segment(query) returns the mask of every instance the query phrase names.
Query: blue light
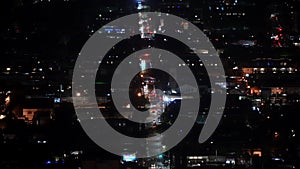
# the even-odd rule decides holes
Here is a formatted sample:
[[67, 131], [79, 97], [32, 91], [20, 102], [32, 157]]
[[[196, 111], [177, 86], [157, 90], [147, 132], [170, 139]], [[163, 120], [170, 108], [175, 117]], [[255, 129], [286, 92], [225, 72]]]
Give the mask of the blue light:
[[163, 158], [163, 155], [161, 154], [157, 157], [161, 159]]
[[109, 33], [113, 32], [113, 29], [112, 28], [107, 28], [103, 30], [107, 33]]
[[51, 161], [46, 161], [47, 166], [48, 165], [51, 164]]
[[123, 161], [130, 162], [135, 161], [137, 159], [135, 155], [133, 154], [125, 154], [127, 155], [123, 155]]

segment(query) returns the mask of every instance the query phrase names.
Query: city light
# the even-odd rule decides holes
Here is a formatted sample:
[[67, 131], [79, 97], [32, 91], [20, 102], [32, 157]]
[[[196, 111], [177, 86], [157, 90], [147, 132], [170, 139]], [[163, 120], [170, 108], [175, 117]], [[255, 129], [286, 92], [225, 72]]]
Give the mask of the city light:
[[[0, 3], [2, 14], [0, 37], [1, 44], [0, 81], [0, 144], [2, 157], [0, 167], [26, 168], [88, 168], [92, 167], [105, 168], [147, 168], [160, 169], [183, 168], [253, 168], [257, 169], [280, 168], [295, 168], [299, 154], [296, 132], [298, 125], [297, 114], [300, 109], [300, 92], [299, 53], [300, 45], [298, 1], [288, 0], [276, 1], [208, 0], [201, 1], [183, 0], [142, 0], [126, 1], [42, 0], [25, 1], [17, 0], [10, 4]], [[146, 138], [145, 143], [139, 146], [149, 153], [160, 152], [149, 158], [136, 158], [140, 154], [130, 151], [133, 145], [124, 140], [118, 140], [122, 151], [120, 156], [109, 153], [95, 145], [82, 129], [80, 123], [95, 126], [94, 134], [105, 130], [95, 130], [100, 122], [105, 122], [119, 133], [132, 138]], [[168, 140], [168, 135], [163, 133], [170, 131], [177, 120], [183, 117], [189, 119], [191, 114], [196, 114], [196, 122], [188, 135], [172, 149], [165, 142], [179, 140]], [[110, 84], [115, 74], [128, 73], [116, 70], [124, 60], [128, 69], [134, 67], [138, 70], [132, 79], [127, 79], [131, 85], [118, 88]], [[223, 117], [216, 131], [207, 142], [200, 144], [195, 139], [205, 124], [209, 124], [215, 117]], [[79, 67], [82, 72], [78, 77], [83, 81], [90, 77], [96, 77], [91, 83], [92, 90], [86, 90], [84, 85], [74, 88], [73, 75], [78, 56], [90, 54]], [[166, 66], [172, 59], [167, 58], [161, 53], [156, 55], [146, 51], [140, 55], [135, 53], [147, 49], [163, 49], [179, 57], [180, 61], [171, 66]], [[188, 112], [186, 116], [179, 113], [186, 103], [195, 101], [194, 93], [199, 94], [200, 99], [198, 111]], [[95, 52], [112, 41], [118, 42], [103, 56], [103, 60], [88, 61]], [[212, 107], [212, 97], [218, 97], [222, 89], [226, 89], [226, 107]], [[104, 38], [103, 43], [95, 44], [95, 51], [85, 50], [84, 45], [91, 43], [87, 39], [94, 35]], [[191, 28], [195, 26], [200, 29], [207, 39], [214, 48], [206, 48]], [[118, 26], [117, 18], [137, 13], [136, 21]], [[188, 77], [179, 75], [186, 67], [198, 83], [194, 88], [189, 85]], [[224, 67], [226, 82], [219, 82], [221, 75], [208, 73], [208, 69], [218, 70], [220, 66]], [[147, 122], [136, 122], [132, 119], [142, 114], [135, 109], [142, 109]], [[130, 93], [128, 97], [120, 98], [120, 108], [112, 96]], [[167, 36], [168, 32], [183, 38], [189, 43], [183, 43], [174, 38]], [[153, 68], [158, 65], [165, 66], [171, 73], [164, 73]], [[182, 18], [182, 22], [175, 22], [167, 20], [172, 15]], [[209, 62], [215, 53], [221, 59], [221, 63]], [[170, 135], [181, 135], [188, 128], [180, 128]], [[9, 154], [16, 154], [21, 157], [31, 154], [25, 161]], [[97, 73], [91, 74], [96, 71], [88, 68], [98, 64]], [[219, 111], [212, 117], [209, 116], [209, 110]], [[155, 17], [146, 13], [155, 10]], [[135, 55], [131, 60], [125, 60], [131, 54]], [[77, 113], [73, 109], [81, 109], [84, 113]], [[176, 79], [182, 79], [184, 84], [178, 83]], [[95, 99], [91, 99], [90, 95], [95, 95]], [[219, 110], [225, 110], [221, 116]], [[108, 135], [101, 135], [101, 140]], [[205, 56], [199, 60], [198, 55]], [[217, 81], [210, 86], [212, 80]], [[117, 85], [123, 85], [124, 80]], [[77, 107], [74, 103], [81, 103]], [[162, 17], [165, 12], [167, 17]]]
[[131, 162], [136, 160], [137, 159], [135, 154], [127, 154], [123, 155], [123, 156], [122, 160], [126, 162]]

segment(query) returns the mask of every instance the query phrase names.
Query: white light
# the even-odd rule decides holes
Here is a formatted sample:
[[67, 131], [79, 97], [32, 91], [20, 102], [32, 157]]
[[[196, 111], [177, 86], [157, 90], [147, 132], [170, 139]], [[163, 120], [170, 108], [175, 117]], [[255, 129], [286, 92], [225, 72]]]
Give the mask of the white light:
[[167, 96], [163, 95], [163, 101], [165, 102], [169, 102], [170, 100]]
[[7, 98], [6, 96], [5, 102], [7, 105], [10, 101], [10, 96], [8, 96]]
[[0, 115], [0, 120], [4, 119], [6, 116], [7, 115]]

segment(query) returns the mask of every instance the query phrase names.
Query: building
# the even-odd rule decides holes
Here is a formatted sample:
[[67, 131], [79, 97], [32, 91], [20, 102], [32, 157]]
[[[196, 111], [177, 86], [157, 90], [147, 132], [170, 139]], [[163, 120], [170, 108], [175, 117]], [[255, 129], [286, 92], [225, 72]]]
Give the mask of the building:
[[31, 124], [40, 125], [44, 125], [50, 122], [50, 120], [53, 120], [54, 116], [54, 101], [53, 99], [45, 98], [31, 98], [25, 100], [23, 105], [22, 108], [22, 115], [17, 118], [23, 118], [27, 123]]

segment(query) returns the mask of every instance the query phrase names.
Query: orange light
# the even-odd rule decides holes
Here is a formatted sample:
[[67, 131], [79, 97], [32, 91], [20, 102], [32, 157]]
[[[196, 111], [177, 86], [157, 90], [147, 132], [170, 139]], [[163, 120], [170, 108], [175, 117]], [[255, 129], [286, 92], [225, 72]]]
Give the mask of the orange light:
[[253, 151], [253, 155], [256, 156], [262, 157], [260, 156], [262, 156], [262, 152], [260, 151]]
[[275, 139], [279, 137], [279, 133], [277, 131], [276, 133], [275, 131], [274, 136]]
[[10, 96], [8, 96], [5, 100], [5, 104], [8, 105], [10, 102]]

